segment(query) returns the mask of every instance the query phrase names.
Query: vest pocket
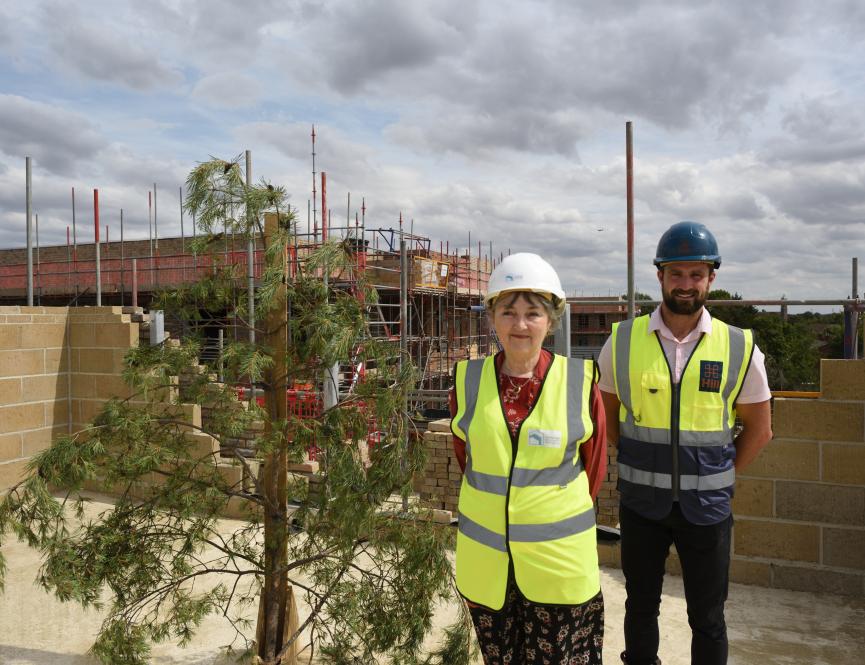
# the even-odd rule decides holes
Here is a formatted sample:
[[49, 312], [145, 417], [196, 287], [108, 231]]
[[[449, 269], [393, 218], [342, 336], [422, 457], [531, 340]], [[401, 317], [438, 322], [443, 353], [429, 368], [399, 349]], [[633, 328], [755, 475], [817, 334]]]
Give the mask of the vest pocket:
[[[707, 446], [696, 448], [696, 455], [698, 463], [698, 472], [700, 477], [714, 476], [728, 472], [732, 469], [735, 458], [735, 448], [732, 444], [721, 446]], [[705, 507], [723, 504], [733, 497], [734, 483], [697, 492], [700, 505]]]
[[640, 417], [639, 425], [654, 427], [664, 427], [669, 416], [670, 402], [670, 379], [668, 374], [657, 372], [643, 372], [640, 381], [640, 400], [638, 413]]
[[[691, 410], [691, 424], [687, 429], [704, 432], [715, 431], [720, 431], [724, 429], [723, 416], [723, 404], [694, 404]], [[683, 428], [687, 423], [682, 423]]]

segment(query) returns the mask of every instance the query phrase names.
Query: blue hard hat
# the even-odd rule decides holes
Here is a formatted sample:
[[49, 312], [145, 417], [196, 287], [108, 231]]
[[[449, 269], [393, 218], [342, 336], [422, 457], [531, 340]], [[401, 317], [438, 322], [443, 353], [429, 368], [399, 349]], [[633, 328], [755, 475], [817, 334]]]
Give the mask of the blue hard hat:
[[658, 268], [667, 263], [696, 261], [710, 263], [715, 269], [719, 268], [721, 261], [716, 240], [710, 231], [702, 224], [691, 221], [683, 221], [671, 226], [662, 236], [658, 244], [654, 263]]

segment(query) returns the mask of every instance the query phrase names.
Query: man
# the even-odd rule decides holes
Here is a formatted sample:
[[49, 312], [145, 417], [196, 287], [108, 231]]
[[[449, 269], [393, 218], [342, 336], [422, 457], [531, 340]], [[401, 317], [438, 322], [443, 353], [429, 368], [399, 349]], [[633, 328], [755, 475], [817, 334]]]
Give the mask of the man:
[[[771, 439], [770, 395], [762, 354], [754, 343], [751, 331], [737, 329], [711, 317], [703, 307], [721, 261], [715, 238], [704, 225], [686, 221], [673, 225], [660, 237], [655, 263], [664, 301], [653, 313], [616, 324], [599, 357], [601, 389], [606, 412], [608, 442], [618, 447], [622, 570], [626, 579], [625, 650], [621, 659], [629, 665], [656, 665], [659, 642], [658, 618], [665, 563], [671, 543], [676, 546], [682, 568], [689, 623], [692, 630], [691, 657], [692, 665], [718, 665], [728, 662], [724, 605], [727, 595], [732, 520], [730, 504], [737, 470], [745, 468]], [[735, 434], [737, 416], [743, 428]]]

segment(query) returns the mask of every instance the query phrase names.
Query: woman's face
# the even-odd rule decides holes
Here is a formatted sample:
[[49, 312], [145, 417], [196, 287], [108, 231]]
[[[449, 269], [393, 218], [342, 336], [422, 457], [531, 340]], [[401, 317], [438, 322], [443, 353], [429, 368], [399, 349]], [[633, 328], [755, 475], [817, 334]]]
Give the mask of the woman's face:
[[539, 296], [531, 293], [517, 292], [505, 294], [498, 299], [493, 310], [492, 322], [497, 336], [503, 347], [506, 356], [513, 358], [530, 358], [540, 352], [543, 342], [551, 329], [551, 320], [544, 307]]

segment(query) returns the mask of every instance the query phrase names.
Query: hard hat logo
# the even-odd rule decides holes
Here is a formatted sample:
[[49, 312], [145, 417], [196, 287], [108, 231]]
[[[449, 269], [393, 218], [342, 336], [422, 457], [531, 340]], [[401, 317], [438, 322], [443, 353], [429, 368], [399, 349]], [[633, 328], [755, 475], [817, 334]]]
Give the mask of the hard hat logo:
[[711, 264], [715, 269], [720, 268], [721, 260], [717, 243], [712, 233], [702, 224], [691, 221], [684, 221], [673, 225], [663, 234], [659, 242], [654, 263], [659, 268], [668, 263], [679, 262], [703, 262]]

